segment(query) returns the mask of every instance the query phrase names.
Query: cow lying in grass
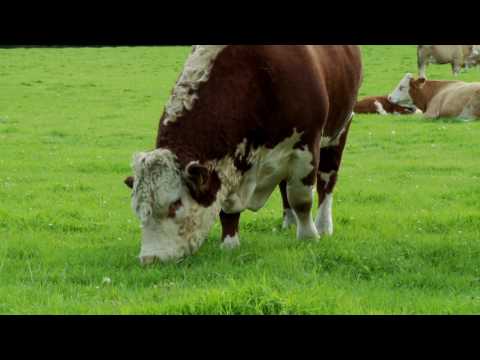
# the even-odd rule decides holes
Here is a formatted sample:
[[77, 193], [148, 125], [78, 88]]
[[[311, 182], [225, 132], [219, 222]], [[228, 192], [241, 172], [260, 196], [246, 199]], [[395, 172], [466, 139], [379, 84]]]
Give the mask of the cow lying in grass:
[[[142, 246], [140, 257], [142, 264], [178, 259], [196, 252], [202, 244], [219, 213], [223, 231], [222, 237], [223, 247], [232, 248], [239, 245], [239, 215], [245, 210], [257, 211], [262, 208], [276, 187], [280, 185], [286, 202], [284, 212], [286, 217], [293, 214], [299, 239], [318, 239], [321, 234], [332, 234], [332, 193], [335, 185], [362, 76], [361, 54], [358, 46], [270, 45], [247, 46], [197, 45], [193, 49], [176, 84], [160, 122], [155, 150], [135, 155], [133, 163], [134, 177], [126, 180], [127, 185], [133, 186], [132, 207], [142, 226]], [[316, 184], [319, 198], [319, 211], [316, 221], [312, 221], [313, 190]]]
[[374, 114], [387, 115], [391, 114], [398, 115], [406, 115], [413, 114], [417, 111], [415, 107], [407, 106], [403, 106], [393, 103], [388, 100], [388, 96], [374, 96], [370, 97], [367, 97], [357, 102], [354, 109], [355, 114]]
[[480, 119], [480, 83], [468, 83], [460, 81], [429, 81], [424, 78], [414, 79], [411, 74], [406, 74], [397, 87], [389, 97], [390, 101], [403, 106], [416, 106], [423, 112], [425, 117], [434, 119], [439, 118], [455, 118], [465, 120]]

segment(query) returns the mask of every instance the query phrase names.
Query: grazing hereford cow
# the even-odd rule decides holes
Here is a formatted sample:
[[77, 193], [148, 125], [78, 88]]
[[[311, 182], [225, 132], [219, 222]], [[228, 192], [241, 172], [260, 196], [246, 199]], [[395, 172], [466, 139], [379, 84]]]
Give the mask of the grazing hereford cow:
[[[271, 45], [253, 46], [195, 45], [161, 118], [155, 151], [135, 155], [133, 165], [135, 176], [126, 180], [127, 185], [133, 186], [132, 207], [142, 225], [143, 237], [140, 259], [143, 264], [177, 259], [194, 253], [202, 244], [219, 213], [223, 231], [223, 247], [232, 248], [239, 245], [239, 215], [246, 209], [256, 211], [262, 208], [274, 190], [279, 184], [284, 200], [284, 227], [296, 222], [298, 239], [318, 238], [320, 234], [332, 234], [332, 196], [362, 76], [361, 58], [358, 46]], [[315, 182], [319, 193], [319, 213], [314, 224], [311, 215]]]
[[480, 64], [480, 45], [419, 45], [417, 49], [418, 67], [419, 77], [426, 78], [426, 68], [428, 64], [451, 64], [453, 73], [456, 77], [462, 68], [467, 68]]
[[412, 114], [416, 112], [416, 108], [408, 106], [402, 106], [393, 103], [388, 100], [388, 96], [378, 96], [374, 97], [368, 97], [358, 101], [354, 108], [355, 114], [375, 114], [386, 115], [390, 114], [401, 115], [405, 115]]
[[467, 83], [459, 81], [429, 81], [423, 78], [415, 80], [411, 74], [406, 74], [393, 93], [389, 96], [389, 100], [398, 104], [408, 106], [414, 105], [424, 112], [426, 118], [450, 117], [467, 120], [480, 118], [480, 83]]

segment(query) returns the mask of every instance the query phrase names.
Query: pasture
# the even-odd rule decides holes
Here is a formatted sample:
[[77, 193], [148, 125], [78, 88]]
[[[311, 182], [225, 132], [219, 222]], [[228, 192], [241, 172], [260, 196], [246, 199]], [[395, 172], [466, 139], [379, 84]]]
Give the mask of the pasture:
[[[316, 243], [297, 242], [294, 231], [281, 231], [281, 201], [278, 190], [262, 211], [241, 216], [241, 248], [229, 253], [219, 250], [220, 224], [214, 226], [206, 243], [196, 255], [180, 263], [141, 268], [137, 259], [140, 247], [140, 227], [130, 208], [130, 192], [122, 182], [130, 172], [132, 153], [153, 147], [160, 115], [190, 47], [155, 47], [151, 48], [0, 49], [0, 314], [480, 314], [480, 122], [427, 121], [418, 116], [355, 116], [335, 196], [334, 209], [335, 234]], [[388, 94], [407, 71], [416, 74], [416, 46], [362, 46], [365, 77], [360, 96]], [[453, 79], [450, 66], [429, 66], [429, 79]], [[480, 81], [480, 71], [475, 69], [460, 75], [461, 80]]]

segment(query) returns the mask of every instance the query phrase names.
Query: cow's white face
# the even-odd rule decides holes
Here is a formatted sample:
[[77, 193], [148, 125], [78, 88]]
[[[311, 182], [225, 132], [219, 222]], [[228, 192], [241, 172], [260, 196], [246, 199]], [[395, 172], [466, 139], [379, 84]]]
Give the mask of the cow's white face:
[[163, 261], [177, 260], [185, 256], [193, 254], [202, 244], [209, 231], [218, 212], [214, 204], [209, 208], [200, 206], [191, 196], [185, 181], [186, 177], [180, 170], [176, 158], [170, 151], [159, 149], [148, 153], [140, 153], [135, 156], [133, 165], [135, 176], [132, 198], [132, 206], [133, 210], [141, 222], [142, 232], [142, 244], [140, 258], [142, 264], [149, 264], [157, 260]]
[[413, 78], [412, 74], [408, 73], [400, 82], [398, 86], [394, 90], [388, 97], [388, 100], [393, 103], [402, 106], [409, 107], [413, 107], [415, 106], [412, 99], [410, 95], [410, 84]]

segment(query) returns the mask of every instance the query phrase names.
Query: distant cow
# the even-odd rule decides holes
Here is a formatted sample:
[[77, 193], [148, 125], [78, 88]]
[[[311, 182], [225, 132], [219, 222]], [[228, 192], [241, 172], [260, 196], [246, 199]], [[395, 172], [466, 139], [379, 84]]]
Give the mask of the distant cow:
[[[196, 45], [188, 59], [162, 116], [157, 137], [156, 150], [135, 155], [133, 163], [135, 176], [126, 180], [127, 185], [133, 186], [132, 207], [142, 226], [143, 239], [140, 257], [142, 264], [148, 264], [156, 260], [167, 261], [193, 254], [202, 244], [216, 218], [220, 213], [223, 247], [232, 248], [239, 245], [239, 215], [246, 209], [256, 211], [262, 208], [276, 187], [280, 185], [284, 203], [284, 217], [287, 226], [293, 215], [299, 239], [317, 239], [321, 234], [332, 234], [332, 193], [335, 185], [362, 76], [361, 56], [358, 46], [270, 45]], [[313, 189], [316, 183], [320, 206], [316, 221], [312, 221]]]
[[480, 64], [480, 45], [419, 45], [417, 49], [418, 69], [420, 79], [421, 78], [426, 78], [426, 68], [428, 64], [451, 64], [453, 73], [455, 76], [459, 74], [461, 69], [475, 66]]
[[425, 117], [430, 118], [437, 118], [442, 117], [469, 120], [480, 118], [480, 83], [469, 83], [458, 81], [429, 81], [423, 78], [416, 79], [410, 74], [406, 74], [398, 86], [389, 97], [389, 100], [398, 104], [406, 106], [410, 106], [414, 105], [424, 112]]
[[416, 112], [416, 107], [402, 106], [393, 103], [388, 100], [388, 96], [377, 96], [375, 97], [367, 97], [357, 102], [354, 109], [355, 114], [375, 114], [386, 115], [390, 114], [399, 115], [405, 115], [412, 114]]

